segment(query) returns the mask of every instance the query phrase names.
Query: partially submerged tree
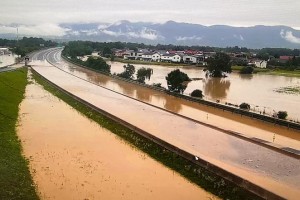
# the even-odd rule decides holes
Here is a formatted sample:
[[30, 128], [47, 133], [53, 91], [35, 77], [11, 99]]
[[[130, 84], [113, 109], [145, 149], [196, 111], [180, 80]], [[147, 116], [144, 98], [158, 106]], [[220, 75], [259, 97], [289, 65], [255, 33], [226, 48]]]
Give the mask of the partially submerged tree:
[[178, 69], [171, 71], [166, 77], [168, 88], [170, 91], [179, 93], [183, 93], [187, 86], [187, 82], [191, 80], [186, 73], [182, 72]]
[[141, 67], [143, 68], [138, 69], [137, 72], [136, 77], [137, 75], [137, 81], [141, 83], [145, 83], [146, 78], [147, 79], [150, 80], [151, 76], [153, 73], [153, 69], [149, 68]]
[[117, 76], [119, 76], [123, 78], [129, 79], [133, 79], [133, 76], [135, 72], [135, 67], [133, 66], [134, 65], [128, 64], [123, 66], [124, 70], [122, 73], [117, 74]]
[[193, 97], [203, 98], [203, 94], [201, 90], [197, 89], [195, 90], [191, 93], [192, 98]]
[[278, 111], [277, 113], [277, 117], [280, 119], [286, 119], [288, 115], [286, 111]]
[[230, 56], [225, 53], [219, 52], [213, 57], [209, 58], [207, 62], [208, 64], [208, 75], [212, 77], [226, 77], [226, 74], [224, 73], [231, 73], [231, 61]]
[[250, 105], [247, 103], [241, 103], [239, 106], [240, 109], [249, 110], [250, 110]]
[[97, 70], [104, 71], [110, 73], [110, 70], [111, 66], [106, 63], [102, 58], [98, 57], [89, 57], [86, 62], [82, 63], [85, 65], [90, 68]]

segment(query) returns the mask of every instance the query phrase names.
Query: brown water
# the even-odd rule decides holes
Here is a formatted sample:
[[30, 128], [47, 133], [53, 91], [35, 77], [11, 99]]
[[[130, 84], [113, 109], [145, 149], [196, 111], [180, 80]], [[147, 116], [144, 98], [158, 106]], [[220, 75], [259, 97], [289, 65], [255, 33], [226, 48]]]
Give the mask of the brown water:
[[[63, 62], [60, 58], [59, 51], [54, 51], [56, 52], [48, 54], [50, 58], [57, 58], [53, 60], [60, 68], [75, 75], [84, 79], [129, 96], [151, 104], [194, 119], [228, 130], [230, 130], [245, 134], [250, 137], [254, 137], [258, 138], [281, 145], [297, 149], [300, 149], [300, 136], [299, 131], [290, 130], [270, 124], [244, 117], [228, 112], [223, 112], [218, 109], [216, 109], [199, 104], [180, 99], [149, 89], [118, 80], [116, 80], [101, 74]], [[35, 61], [35, 64], [47, 66], [51, 66], [45, 61]], [[275, 140], [273, 140], [274, 134], [275, 136]]]
[[300, 163], [299, 159], [295, 159], [263, 147], [237, 138], [199, 124], [193, 122], [164, 111], [115, 93], [68, 74], [54, 67], [38, 66], [34, 66], [34, 69], [61, 87], [77, 96], [106, 111], [154, 135], [159, 138], [168, 142], [182, 149], [200, 157], [220, 167], [257, 184], [289, 199], [295, 199], [300, 195], [299, 191], [300, 177]]
[[[177, 68], [186, 73], [187, 73], [190, 78], [201, 78], [202, 80], [193, 81], [189, 83], [184, 93], [188, 95], [194, 90], [198, 89], [202, 90], [205, 97], [205, 99], [213, 101], [220, 100], [221, 104], [227, 102], [239, 105], [244, 102], [249, 103], [254, 110], [262, 112], [265, 111], [266, 113], [271, 115], [276, 111], [283, 110], [288, 112], [289, 118], [300, 122], [300, 95], [281, 93], [273, 91], [281, 87], [294, 86], [300, 86], [300, 77], [290, 77], [258, 74], [248, 75], [241, 75], [237, 73], [232, 73], [226, 78], [221, 79], [219, 78], [205, 78], [205, 73], [201, 68], [181, 66], [175, 67]], [[167, 84], [165, 78], [169, 72], [175, 69], [173, 67], [154, 65], [141, 65], [135, 64], [136, 70], [142, 67], [149, 67], [153, 69], [153, 74], [149, 82], [147, 79], [146, 83], [150, 84], [155, 83], [160, 83], [167, 88]], [[114, 62], [110, 62], [112, 73], [118, 73], [122, 72], [124, 63]]]
[[30, 160], [30, 168], [41, 199], [152, 199], [219, 199], [195, 185], [191, 183], [173, 171], [165, 167], [142, 152], [132, 147], [121, 139], [109, 131], [104, 129], [94, 122], [89, 120], [66, 104], [46, 91], [39, 85], [35, 84], [27, 85], [26, 92], [26, 97], [20, 107], [20, 125], [18, 128], [18, 134], [21, 140], [25, 156]]
[[12, 54], [10, 55], [0, 55], [0, 68], [4, 66], [10, 65], [14, 63], [15, 63], [15, 61], [16, 55]]

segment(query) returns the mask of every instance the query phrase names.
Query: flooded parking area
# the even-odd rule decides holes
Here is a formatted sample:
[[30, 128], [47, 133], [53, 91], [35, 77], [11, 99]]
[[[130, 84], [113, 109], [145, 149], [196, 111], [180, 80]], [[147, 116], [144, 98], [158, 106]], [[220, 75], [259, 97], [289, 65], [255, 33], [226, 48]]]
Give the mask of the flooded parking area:
[[134, 148], [115, 135], [84, 116], [48, 92], [43, 89], [39, 84], [34, 83], [28, 85], [26, 89], [26, 96], [20, 107], [20, 124], [18, 128], [18, 134], [22, 144], [25, 156], [30, 160], [30, 167], [32, 175], [41, 199], [161, 199], [218, 199], [218, 198], [186, 180], [175, 172], [165, 167], [142, 152]]

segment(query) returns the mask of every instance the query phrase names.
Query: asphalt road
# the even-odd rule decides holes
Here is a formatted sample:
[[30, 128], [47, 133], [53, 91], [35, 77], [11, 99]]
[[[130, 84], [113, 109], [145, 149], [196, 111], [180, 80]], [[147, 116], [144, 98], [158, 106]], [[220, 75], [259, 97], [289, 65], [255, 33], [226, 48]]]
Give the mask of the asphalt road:
[[300, 195], [300, 160], [285, 155], [261, 146], [218, 131], [165, 111], [113, 92], [87, 81], [74, 76], [48, 64], [45, 60], [46, 58], [50, 61], [59, 65], [60, 59], [58, 53], [59, 49], [52, 49], [42, 51], [32, 55], [32, 67], [39, 73], [55, 84], [75, 95], [139, 128], [144, 130], [180, 148], [206, 160], [220, 167], [246, 179], [279, 195], [291, 199], [297, 199]]

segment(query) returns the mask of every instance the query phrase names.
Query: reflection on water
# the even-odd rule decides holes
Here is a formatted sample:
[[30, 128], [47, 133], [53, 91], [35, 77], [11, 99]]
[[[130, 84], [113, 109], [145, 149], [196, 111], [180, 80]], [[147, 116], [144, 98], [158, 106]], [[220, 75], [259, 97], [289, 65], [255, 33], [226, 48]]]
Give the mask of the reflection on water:
[[118, 88], [117, 91], [124, 94], [128, 96], [134, 96], [135, 90], [134, 88], [128, 87], [127, 86], [122, 84], [122, 80], [121, 82], [119, 81], [114, 81], [114, 82]]
[[164, 108], [173, 112], [178, 113], [180, 112], [182, 108], [182, 104], [179, 104], [175, 102], [174, 103], [172, 99], [165, 99]]
[[204, 95], [207, 96], [208, 96], [214, 99], [225, 99], [227, 96], [227, 92], [229, 91], [230, 85], [231, 84], [229, 79], [223, 78], [206, 78], [208, 79], [204, 79]]
[[251, 80], [253, 78], [253, 74], [239, 74], [239, 76], [241, 79], [242, 80]]
[[150, 93], [142, 91], [143, 90], [136, 90], [136, 98], [142, 101], [149, 102], [151, 102], [151, 99], [152, 95]]

